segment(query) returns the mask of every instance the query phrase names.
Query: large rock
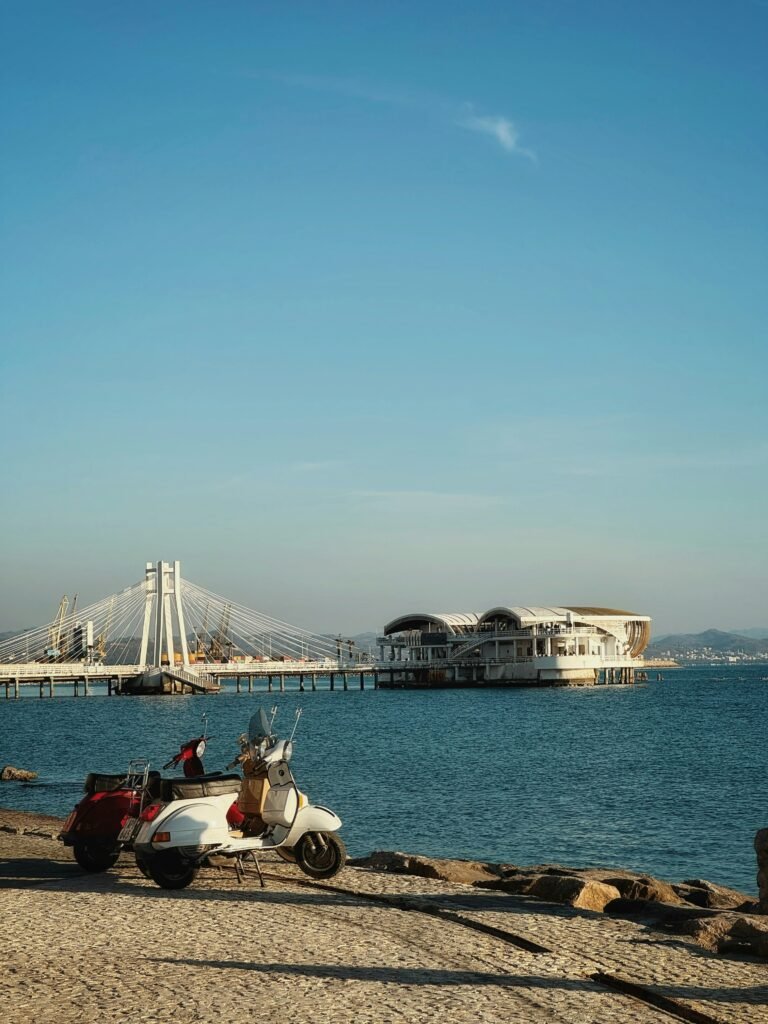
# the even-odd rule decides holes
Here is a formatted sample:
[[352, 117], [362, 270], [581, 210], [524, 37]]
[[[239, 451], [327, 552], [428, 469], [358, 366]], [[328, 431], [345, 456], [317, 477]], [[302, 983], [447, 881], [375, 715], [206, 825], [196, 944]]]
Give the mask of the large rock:
[[435, 858], [431, 858], [394, 851], [377, 851], [365, 858], [359, 858], [349, 862], [352, 866], [367, 867], [375, 870], [406, 874], [456, 883], [470, 884], [499, 877], [499, 871], [497, 867], [480, 862]]
[[768, 960], [768, 922], [763, 917], [756, 915], [750, 917], [728, 912], [716, 912], [701, 916], [692, 916], [686, 919], [665, 922], [665, 929], [687, 937], [705, 948], [718, 953], [730, 952], [735, 953], [743, 953]]
[[39, 777], [36, 772], [16, 768], [10, 765], [6, 765], [0, 772], [0, 781], [31, 781]]
[[757, 880], [759, 895], [759, 905], [761, 914], [768, 914], [768, 828], [758, 830], [755, 837], [754, 844], [757, 857], [757, 865], [758, 869]]
[[700, 879], [688, 879], [671, 887], [679, 897], [687, 902], [704, 908], [719, 909], [753, 909], [754, 901], [744, 893]]
[[602, 912], [608, 904], [620, 897], [620, 891], [615, 887], [594, 879], [563, 875], [548, 874], [538, 876], [528, 890], [528, 894], [540, 899], [588, 910]]
[[676, 904], [683, 901], [673, 886], [665, 882], [646, 876], [634, 876], [622, 874], [621, 876], [607, 875], [600, 878], [603, 883], [614, 887], [618, 890], [622, 898], [630, 900], [648, 900]]
[[738, 951], [749, 952], [768, 961], [768, 921], [764, 921], [761, 917], [754, 915], [752, 916], [737, 916], [733, 922], [732, 926], [726, 934], [724, 943], [719, 946], [719, 951]]
[[562, 873], [550, 870], [540, 873], [520, 870], [506, 874], [504, 878], [498, 879], [478, 880], [475, 884], [480, 888], [497, 889], [511, 894], [532, 896], [545, 901], [601, 912], [611, 903], [620, 898], [620, 892], [615, 886], [609, 885], [595, 878], [583, 877], [575, 873]]

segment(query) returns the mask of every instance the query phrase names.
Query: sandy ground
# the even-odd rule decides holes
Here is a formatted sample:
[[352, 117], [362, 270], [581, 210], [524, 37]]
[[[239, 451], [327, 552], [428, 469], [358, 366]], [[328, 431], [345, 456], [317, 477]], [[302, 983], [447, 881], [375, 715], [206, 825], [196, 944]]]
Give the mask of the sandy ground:
[[[240, 885], [231, 869], [205, 869], [191, 887], [178, 893], [162, 891], [138, 872], [130, 855], [123, 855], [114, 870], [96, 876], [83, 873], [55, 837], [57, 821], [0, 810], [0, 898], [3, 968], [0, 978], [0, 1021], [4, 1024], [92, 1022], [161, 1022], [212, 1024], [259, 1021], [323, 1024], [414, 1022], [513, 1024], [544, 1021], [591, 1024], [668, 1022], [675, 1019], [763, 1024], [768, 1020], [768, 967], [764, 962], [718, 956], [631, 922], [461, 885], [347, 868], [326, 886], [309, 882], [296, 868], [264, 858], [268, 887], [261, 890], [255, 871]], [[617, 991], [595, 974], [634, 982], [645, 999]], [[667, 1009], [648, 1004], [656, 995], [672, 1000]], [[527, 942], [548, 952], [521, 948]]]

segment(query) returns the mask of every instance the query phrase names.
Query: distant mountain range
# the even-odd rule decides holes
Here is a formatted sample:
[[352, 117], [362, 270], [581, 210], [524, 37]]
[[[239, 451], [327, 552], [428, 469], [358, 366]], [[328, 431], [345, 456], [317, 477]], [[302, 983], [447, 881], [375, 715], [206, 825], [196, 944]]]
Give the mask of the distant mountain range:
[[684, 658], [686, 654], [696, 653], [700, 654], [707, 650], [719, 654], [740, 654], [753, 656], [768, 655], [768, 630], [752, 629], [743, 633], [728, 632], [715, 629], [710, 629], [697, 634], [675, 634], [664, 636], [655, 640], [649, 645], [644, 654], [645, 658], [658, 658], [667, 656]]
[[742, 629], [733, 629], [728, 632], [743, 636], [758, 639], [768, 639], [768, 628], [762, 627], [756, 627], [758, 628]]

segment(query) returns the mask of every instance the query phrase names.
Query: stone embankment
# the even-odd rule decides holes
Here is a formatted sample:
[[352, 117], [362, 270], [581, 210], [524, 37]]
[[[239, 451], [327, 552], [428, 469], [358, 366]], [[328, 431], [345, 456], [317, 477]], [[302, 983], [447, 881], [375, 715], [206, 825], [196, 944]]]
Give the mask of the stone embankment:
[[741, 892], [700, 879], [691, 879], [678, 883], [669, 883], [645, 875], [617, 869], [576, 869], [550, 864], [522, 867], [506, 864], [436, 859], [398, 852], [380, 851], [351, 862], [354, 866], [472, 885], [478, 888], [495, 890], [641, 922], [652, 928], [680, 935], [713, 952], [743, 952], [768, 960], [768, 898], [768, 833], [767, 829], [757, 835], [762, 838], [758, 853], [763, 858], [761, 892], [761, 903]]
[[[252, 870], [241, 885], [230, 866], [202, 870], [192, 887], [178, 892], [161, 891], [139, 872], [130, 854], [123, 854], [112, 871], [86, 875], [56, 838], [60, 820], [0, 810], [0, 914], [3, 924], [0, 1018], [4, 1024], [216, 1024], [226, 1021], [304, 1024], [621, 1024], [667, 1024], [674, 1019], [705, 1024], [765, 1024], [768, 987], [766, 965], [741, 945], [715, 953], [639, 918], [625, 919], [575, 905], [619, 893], [622, 900], [671, 895], [662, 883], [621, 872], [579, 872], [553, 866], [530, 868], [431, 860], [399, 854], [373, 855], [380, 867], [348, 867], [327, 883], [310, 881], [294, 866], [265, 857], [266, 889]], [[688, 901], [735, 902], [741, 895], [694, 880], [671, 889], [679, 903], [663, 904], [687, 911], [748, 915]], [[528, 885], [547, 897], [510, 891]]]

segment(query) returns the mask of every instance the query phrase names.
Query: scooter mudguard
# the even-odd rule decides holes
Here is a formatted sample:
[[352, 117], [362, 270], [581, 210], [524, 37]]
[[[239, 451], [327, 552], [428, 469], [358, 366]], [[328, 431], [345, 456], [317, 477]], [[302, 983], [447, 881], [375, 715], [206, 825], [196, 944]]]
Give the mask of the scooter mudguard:
[[[151, 822], [144, 822], [134, 842], [135, 851], [148, 853], [177, 846], [226, 845], [229, 839], [227, 813], [233, 801], [233, 793], [218, 796], [169, 803]], [[161, 842], [152, 842], [155, 833], [170, 833], [170, 840]]]
[[123, 789], [109, 792], [97, 792], [88, 795], [77, 805], [60, 836], [65, 845], [70, 846], [79, 841], [102, 839], [115, 840], [120, 831], [122, 820], [136, 805], [133, 791]]
[[342, 825], [341, 819], [332, 811], [321, 806], [311, 805], [306, 805], [299, 810], [285, 838], [280, 845], [292, 846], [296, 844], [303, 835], [308, 832], [334, 832], [339, 830]]

